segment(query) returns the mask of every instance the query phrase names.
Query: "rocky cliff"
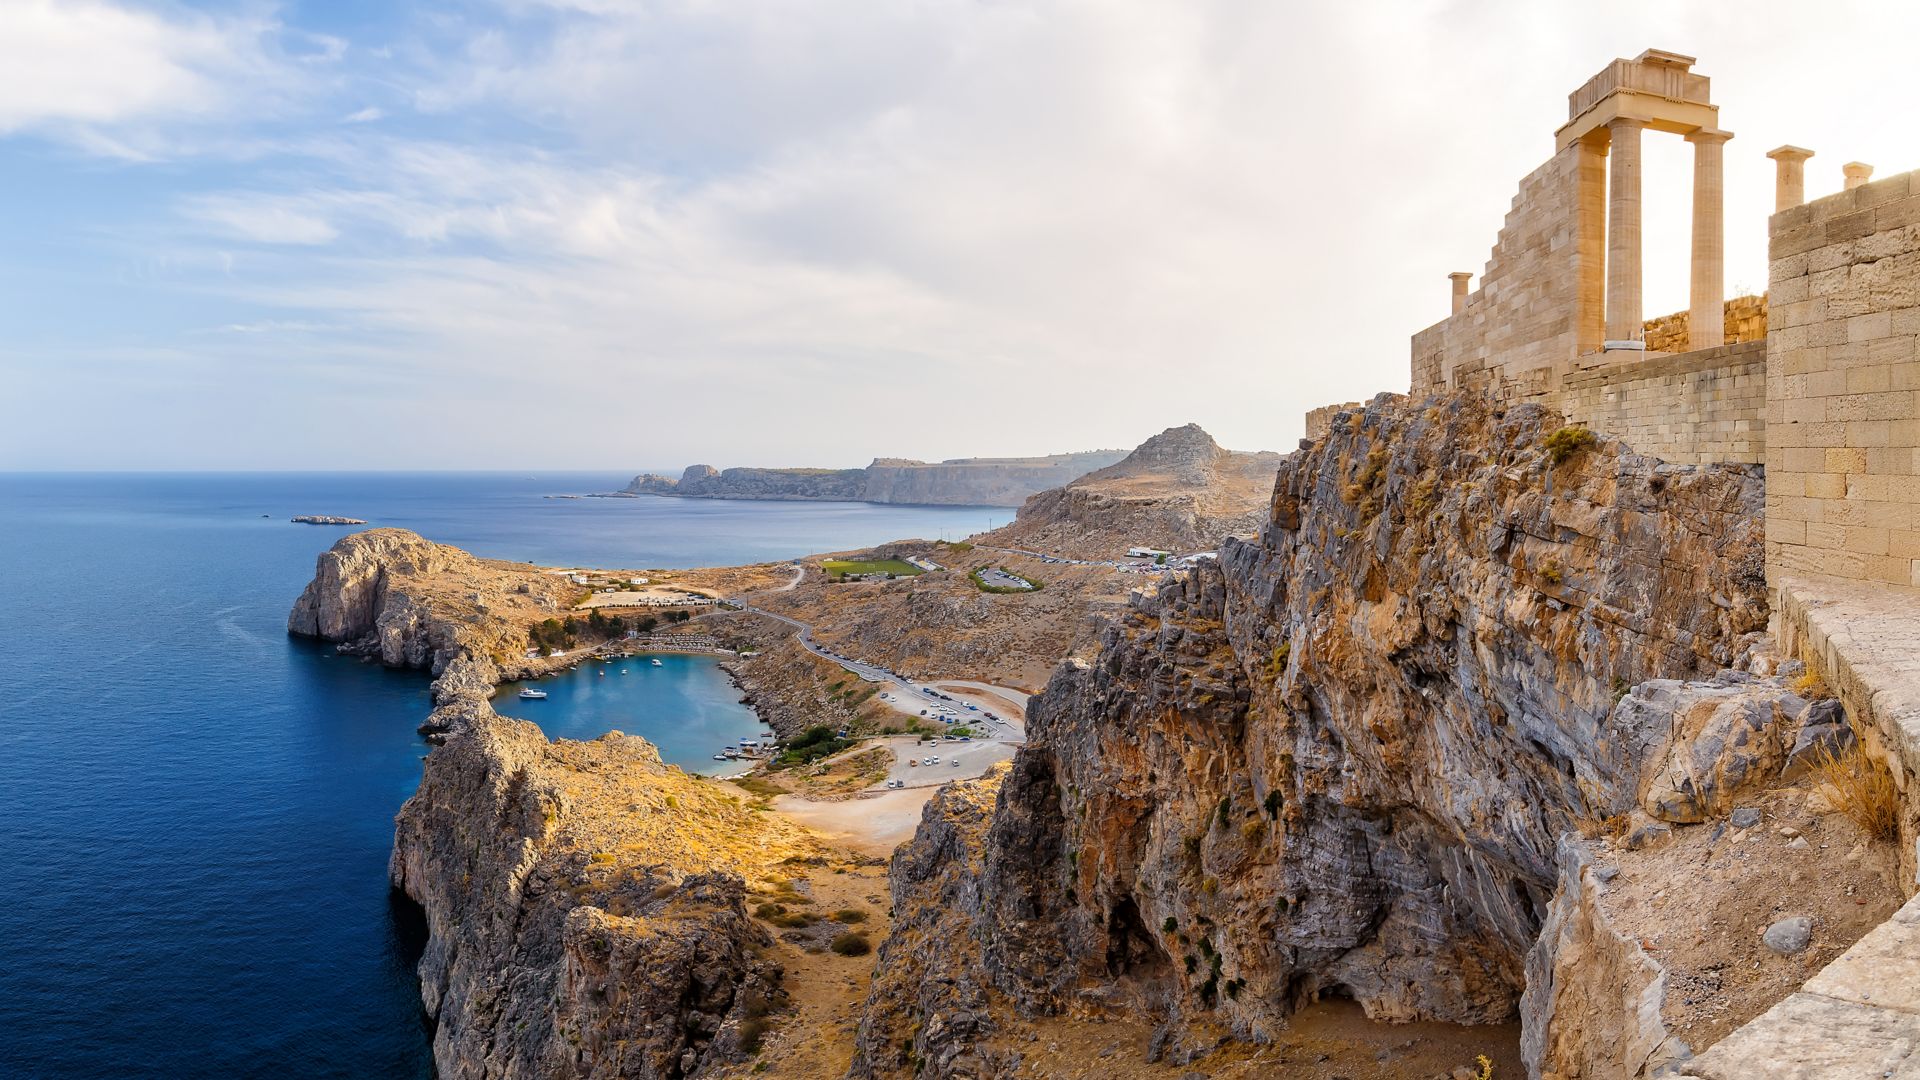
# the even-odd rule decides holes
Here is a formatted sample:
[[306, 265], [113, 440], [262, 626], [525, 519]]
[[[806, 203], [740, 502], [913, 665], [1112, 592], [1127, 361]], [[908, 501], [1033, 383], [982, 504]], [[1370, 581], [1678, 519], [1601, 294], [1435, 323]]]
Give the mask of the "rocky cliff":
[[881, 457], [865, 468], [844, 470], [743, 468], [718, 470], [706, 465], [691, 465], [678, 479], [652, 474], [639, 475], [624, 489], [627, 493], [754, 500], [853, 501], [894, 504], [1016, 506], [1029, 495], [1120, 460], [1122, 451], [1094, 451], [1029, 458], [972, 458], [933, 463]]
[[978, 538], [983, 544], [1091, 559], [1114, 559], [1136, 544], [1176, 552], [1212, 551], [1226, 535], [1251, 534], [1262, 523], [1281, 455], [1270, 452], [1242, 452], [1223, 449], [1202, 429], [1190, 423], [1155, 435], [1120, 461], [1025, 500], [1012, 524]]
[[[920, 866], [897, 901], [896, 923], [914, 925], [922, 909], [945, 908], [965, 969], [893, 973], [891, 983], [930, 982], [910, 1000], [875, 993], [861, 1036], [860, 1075], [904, 1075], [906, 1061], [964, 1061], [978, 1034], [934, 1021], [975, 1011], [968, 986], [985, 986], [1027, 1013], [1125, 1009], [1157, 1018], [1168, 1046], [1209, 1024], [1264, 1039], [1303, 1001], [1348, 996], [1375, 1018], [1496, 1022], [1518, 1015], [1526, 960], [1560, 882], [1559, 841], [1572, 828], [1633, 813], [1684, 736], [1673, 715], [1615, 707], [1634, 685], [1656, 678], [1698, 679], [1746, 662], [1765, 620], [1761, 562], [1762, 485], [1755, 468], [1663, 465], [1611, 440], [1557, 437], [1561, 420], [1534, 406], [1503, 411], [1476, 395], [1411, 402], [1385, 394], [1279, 464], [1257, 539], [1225, 542], [1218, 559], [1136, 601], [1091, 662], [1065, 664], [1030, 708], [1029, 733], [974, 849], [959, 830], [924, 827], [908, 865]], [[927, 860], [958, 859], [977, 869], [968, 885]], [[929, 964], [905, 949], [888, 956], [906, 969]], [[921, 1075], [974, 1075], [970, 1065]]]
[[677, 1077], [700, 1075], [746, 1054], [758, 1038], [756, 1019], [780, 1005], [782, 968], [764, 956], [769, 936], [745, 914], [745, 889], [789, 860], [817, 858], [819, 845], [799, 826], [757, 810], [735, 789], [665, 766], [650, 743], [615, 732], [591, 743], [549, 742], [535, 725], [499, 716], [489, 704], [503, 643], [523, 643], [520, 626], [568, 588], [563, 579], [511, 564], [491, 564], [400, 530], [374, 530], [345, 538], [319, 558], [315, 578], [293, 607], [289, 628], [392, 663], [434, 669], [436, 707], [424, 726], [444, 739], [427, 758], [420, 787], [398, 814], [390, 877], [425, 913], [431, 937], [419, 966], [424, 1006], [437, 1023], [433, 1048], [439, 1077]]

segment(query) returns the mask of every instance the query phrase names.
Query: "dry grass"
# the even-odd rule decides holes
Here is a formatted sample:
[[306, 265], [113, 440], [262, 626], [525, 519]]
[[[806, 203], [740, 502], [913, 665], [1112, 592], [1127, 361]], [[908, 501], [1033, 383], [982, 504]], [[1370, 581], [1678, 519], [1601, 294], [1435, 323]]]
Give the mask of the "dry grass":
[[1813, 767], [1814, 776], [1837, 793], [1838, 809], [1849, 817], [1865, 832], [1876, 839], [1889, 842], [1897, 839], [1900, 807], [1898, 790], [1894, 778], [1885, 764], [1857, 745], [1842, 755], [1835, 755], [1831, 749], [1823, 746], [1817, 749]]
[[1565, 426], [1545, 437], [1544, 444], [1555, 466], [1559, 466], [1584, 451], [1594, 448], [1598, 443], [1597, 435], [1586, 428], [1578, 426]]
[[1819, 674], [1809, 667], [1806, 672], [1791, 681], [1790, 686], [1793, 692], [1810, 700], [1830, 698], [1835, 696]]

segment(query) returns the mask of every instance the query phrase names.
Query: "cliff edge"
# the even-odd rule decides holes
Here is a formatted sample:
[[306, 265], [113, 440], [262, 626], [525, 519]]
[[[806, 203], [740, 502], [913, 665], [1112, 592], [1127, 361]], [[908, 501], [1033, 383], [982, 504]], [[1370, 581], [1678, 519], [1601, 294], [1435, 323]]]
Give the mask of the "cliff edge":
[[424, 910], [431, 937], [419, 965], [423, 1004], [435, 1021], [434, 1057], [441, 1078], [686, 1077], [741, 1058], [757, 1046], [763, 1016], [783, 1003], [783, 968], [766, 956], [772, 938], [745, 911], [749, 885], [774, 879], [786, 860], [817, 858], [821, 849], [805, 829], [757, 809], [739, 790], [665, 766], [651, 743], [615, 732], [591, 742], [549, 741], [535, 725], [497, 715], [488, 699], [502, 672], [497, 650], [524, 643], [519, 626], [569, 589], [563, 578], [512, 564], [492, 564], [400, 529], [351, 534], [318, 558], [315, 576], [289, 614], [289, 631], [334, 640], [346, 651], [436, 671], [433, 712], [424, 725], [445, 740], [426, 759], [421, 785], [397, 815], [391, 881]]
[[1120, 1009], [1155, 1018], [1169, 1052], [1220, 1028], [1257, 1041], [1278, 1035], [1293, 1010], [1320, 997], [1352, 998], [1374, 1019], [1496, 1023], [1520, 1017], [1527, 956], [1559, 885], [1559, 839], [1580, 825], [1630, 816], [1668, 758], [1688, 754], [1695, 734], [1668, 712], [1615, 708], [1630, 688], [1652, 679], [1703, 679], [1747, 663], [1765, 622], [1760, 475], [1753, 467], [1668, 466], [1603, 437], [1557, 451], [1560, 418], [1536, 406], [1503, 410], [1475, 394], [1413, 402], [1383, 394], [1364, 410], [1336, 416], [1327, 437], [1281, 461], [1257, 539], [1226, 541], [1218, 557], [1133, 603], [1091, 662], [1064, 664], [1029, 710], [1029, 744], [1015, 757], [985, 828], [940, 831], [931, 812], [895, 906], [899, 926], [937, 919], [963, 956], [929, 960], [889, 947], [890, 984], [930, 984], [910, 1000], [876, 989], [861, 1030], [856, 1076], [906, 1075], [912, 1062], [956, 1062], [920, 1075], [972, 1076], [991, 1018], [958, 1032], [933, 1020], [977, 1011], [971, 986], [1002, 996], [1021, 1016]]

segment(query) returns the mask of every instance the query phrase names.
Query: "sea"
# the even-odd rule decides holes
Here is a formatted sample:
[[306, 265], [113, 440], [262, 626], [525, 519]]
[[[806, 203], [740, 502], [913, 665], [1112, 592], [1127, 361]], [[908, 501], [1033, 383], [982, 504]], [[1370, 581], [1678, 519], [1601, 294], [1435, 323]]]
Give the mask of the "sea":
[[[0, 1077], [430, 1077], [430, 1033], [413, 972], [425, 935], [419, 911], [387, 885], [393, 815], [416, 786], [428, 748], [414, 732], [429, 708], [425, 673], [386, 670], [285, 635], [285, 617], [322, 551], [349, 530], [289, 523], [293, 514], [339, 515], [408, 528], [483, 556], [553, 565], [671, 568], [783, 559], [908, 537], [959, 538], [1008, 519], [1007, 509], [544, 496], [613, 490], [627, 479], [613, 474], [0, 474]], [[760, 728], [711, 658], [663, 657], [661, 667], [635, 660], [602, 676], [593, 665], [552, 681], [547, 701], [501, 700], [501, 711], [535, 721], [554, 736], [590, 738], [614, 728], [656, 740], [669, 762], [711, 769], [714, 749]]]

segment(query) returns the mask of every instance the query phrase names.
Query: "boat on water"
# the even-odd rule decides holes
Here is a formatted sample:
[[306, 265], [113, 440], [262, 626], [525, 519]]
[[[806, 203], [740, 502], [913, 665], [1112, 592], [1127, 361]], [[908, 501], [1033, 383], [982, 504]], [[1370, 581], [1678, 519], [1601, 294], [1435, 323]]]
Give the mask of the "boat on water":
[[545, 699], [549, 696], [546, 691], [530, 688], [524, 688], [518, 692], [518, 697], [524, 699]]
[[662, 661], [656, 657], [651, 659], [651, 665], [657, 667], [663, 666]]
[[728, 760], [724, 754], [712, 754], [713, 760], [720, 761]]

